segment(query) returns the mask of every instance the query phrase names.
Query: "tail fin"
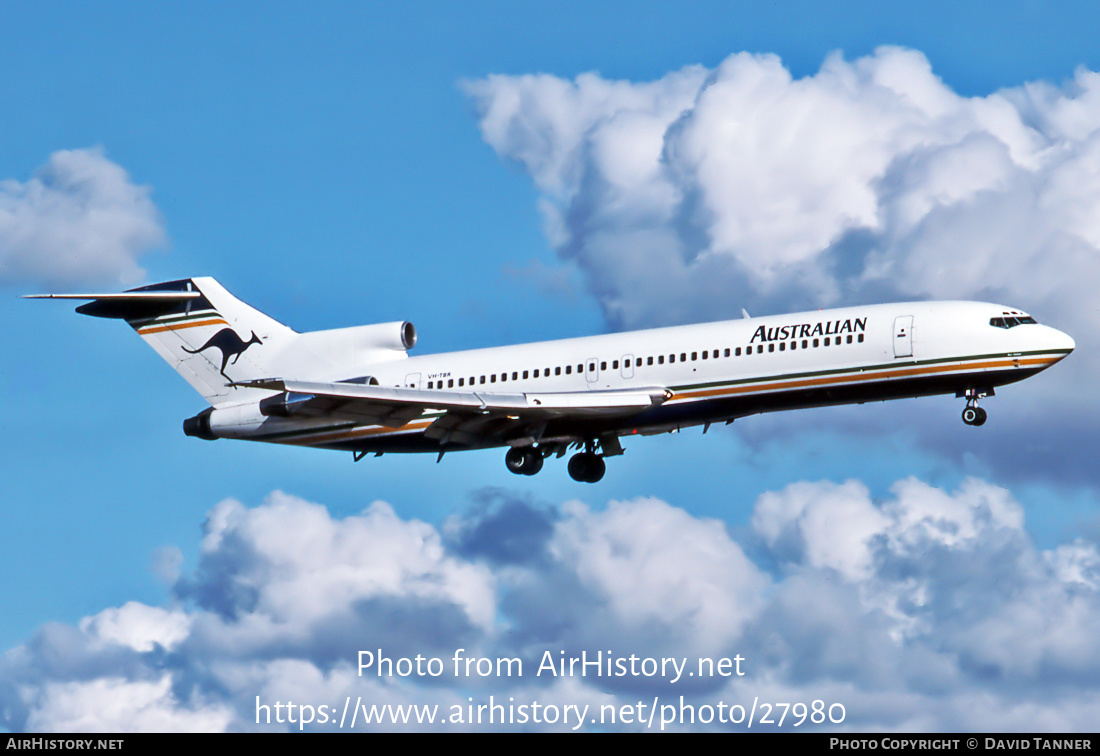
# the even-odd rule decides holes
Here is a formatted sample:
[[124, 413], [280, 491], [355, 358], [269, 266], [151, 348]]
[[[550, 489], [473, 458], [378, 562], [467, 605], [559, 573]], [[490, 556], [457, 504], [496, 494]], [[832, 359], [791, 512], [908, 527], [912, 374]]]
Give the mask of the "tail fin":
[[275, 358], [297, 335], [293, 330], [235, 298], [212, 278], [194, 278], [145, 286], [119, 294], [45, 295], [38, 298], [88, 299], [92, 301], [77, 308], [78, 313], [99, 317], [123, 319], [198, 392], [213, 406], [242, 399], [241, 392], [252, 392], [230, 386], [233, 381], [268, 377]]

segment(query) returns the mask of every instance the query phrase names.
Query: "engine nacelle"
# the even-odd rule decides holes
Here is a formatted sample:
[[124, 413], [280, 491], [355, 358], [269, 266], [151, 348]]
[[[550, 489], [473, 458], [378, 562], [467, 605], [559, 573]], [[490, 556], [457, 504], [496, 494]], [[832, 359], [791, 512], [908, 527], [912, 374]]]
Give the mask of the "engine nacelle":
[[296, 392], [283, 392], [283, 393], [260, 400], [258, 405], [261, 414], [267, 417], [277, 417], [288, 418], [298, 413], [315, 395]]
[[215, 409], [209, 408], [195, 416], [184, 420], [183, 425], [183, 430], [186, 436], [195, 437], [205, 440], [217, 440], [218, 436], [214, 434], [210, 424], [210, 416]]
[[405, 321], [298, 333], [282, 348], [268, 355], [264, 370], [268, 376], [282, 376], [299, 380], [330, 382], [371, 373], [371, 366], [406, 359], [407, 351], [417, 343], [417, 332], [412, 323]]
[[414, 346], [417, 340], [417, 333], [413, 324], [407, 321], [367, 325], [302, 333], [298, 337], [302, 346], [321, 354], [342, 354], [357, 362], [383, 351], [404, 352]]
[[183, 422], [183, 430], [186, 435], [208, 440], [215, 440], [219, 438], [246, 438], [259, 427], [266, 419], [257, 402], [230, 407], [210, 408]]

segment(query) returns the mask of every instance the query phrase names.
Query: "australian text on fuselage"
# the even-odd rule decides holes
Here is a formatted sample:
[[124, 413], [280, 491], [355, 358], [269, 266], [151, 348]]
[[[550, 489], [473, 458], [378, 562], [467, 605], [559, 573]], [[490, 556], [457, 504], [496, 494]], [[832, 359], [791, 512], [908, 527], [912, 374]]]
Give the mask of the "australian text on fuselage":
[[749, 343], [777, 341], [800, 338], [808, 338], [858, 332], [865, 332], [867, 317], [821, 322], [812, 324], [806, 323], [774, 327], [770, 328], [762, 325], [757, 328]]

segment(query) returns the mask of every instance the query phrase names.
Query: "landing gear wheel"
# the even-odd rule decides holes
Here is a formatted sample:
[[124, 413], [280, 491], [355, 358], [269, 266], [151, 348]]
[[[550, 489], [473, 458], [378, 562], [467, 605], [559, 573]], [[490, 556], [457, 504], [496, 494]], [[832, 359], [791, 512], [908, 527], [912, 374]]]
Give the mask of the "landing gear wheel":
[[605, 461], [599, 456], [591, 452], [580, 452], [569, 459], [568, 470], [571, 477], [579, 482], [595, 483], [602, 479], [606, 471]]
[[531, 449], [526, 452], [528, 458], [525, 465], [524, 474], [530, 476], [537, 474], [542, 469], [544, 460], [543, 456], [537, 450]]
[[543, 465], [543, 458], [540, 452], [531, 447], [522, 448], [513, 446], [506, 454], [505, 462], [508, 470], [516, 474], [533, 475], [539, 472]]
[[965, 424], [977, 427], [983, 425], [987, 419], [987, 414], [985, 410], [976, 406], [968, 406], [963, 410], [962, 419]]
[[606, 471], [606, 465], [603, 458], [600, 455], [593, 458], [589, 471], [590, 472], [586, 482], [593, 483], [599, 482], [604, 476]]

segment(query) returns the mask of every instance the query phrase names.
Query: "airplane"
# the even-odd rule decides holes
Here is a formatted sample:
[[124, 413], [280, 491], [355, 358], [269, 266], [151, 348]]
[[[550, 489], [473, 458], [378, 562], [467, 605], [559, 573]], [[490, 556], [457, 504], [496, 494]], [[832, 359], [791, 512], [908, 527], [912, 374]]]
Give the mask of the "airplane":
[[90, 300], [76, 309], [80, 314], [124, 320], [211, 405], [183, 423], [184, 434], [201, 439], [231, 438], [350, 451], [356, 461], [369, 453], [404, 452], [445, 452], [506, 446], [505, 464], [513, 474], [536, 475], [546, 458], [577, 450], [568, 461], [568, 473], [577, 482], [597, 483], [606, 473], [605, 459], [623, 454], [622, 437], [679, 431], [765, 412], [946, 394], [965, 399], [963, 423], [981, 427], [988, 417], [978, 400], [994, 395], [994, 389], [1032, 376], [1070, 355], [1074, 339], [1017, 309], [980, 302], [916, 302], [860, 306], [772, 316], [727, 321], [410, 357], [418, 335], [410, 321], [298, 333], [237, 299], [212, 278], [201, 277], [154, 284], [119, 293], [30, 295], [34, 298]]

